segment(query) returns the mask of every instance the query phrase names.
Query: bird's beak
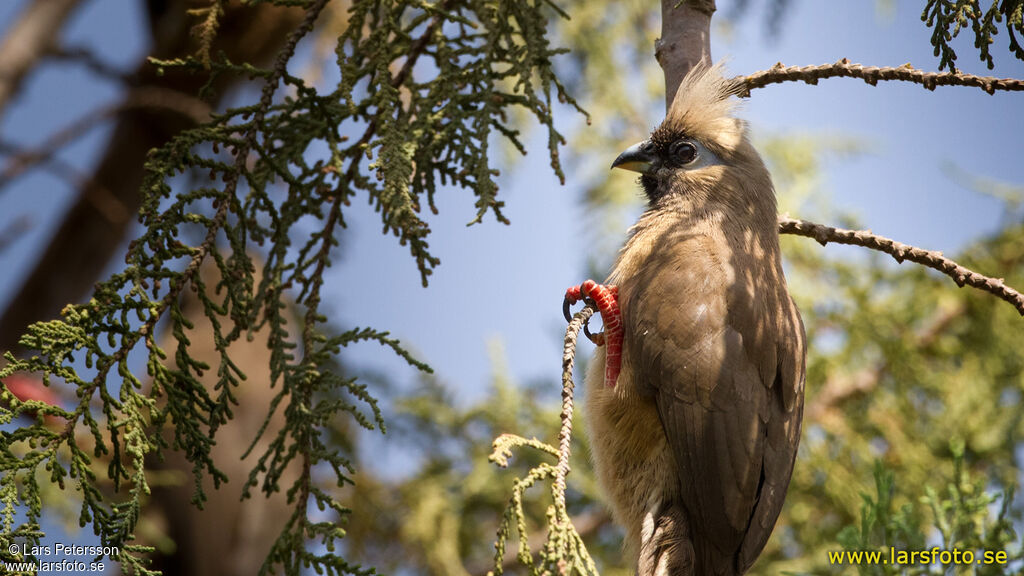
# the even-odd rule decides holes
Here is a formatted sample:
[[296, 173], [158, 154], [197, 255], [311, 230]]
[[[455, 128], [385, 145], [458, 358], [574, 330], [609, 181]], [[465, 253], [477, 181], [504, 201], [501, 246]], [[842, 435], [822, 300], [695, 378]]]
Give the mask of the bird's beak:
[[646, 140], [633, 145], [628, 148], [617, 157], [612, 163], [611, 168], [620, 168], [645, 174], [652, 172], [657, 168], [658, 160], [657, 156], [645, 150], [648, 143]]

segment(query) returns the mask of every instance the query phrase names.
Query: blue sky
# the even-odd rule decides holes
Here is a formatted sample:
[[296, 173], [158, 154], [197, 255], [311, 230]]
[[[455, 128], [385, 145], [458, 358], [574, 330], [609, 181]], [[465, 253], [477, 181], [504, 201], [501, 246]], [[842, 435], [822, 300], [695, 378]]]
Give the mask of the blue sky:
[[[581, 281], [586, 259], [589, 220], [581, 207], [581, 184], [570, 176], [563, 187], [550, 172], [542, 146], [533, 146], [535, 152], [504, 172], [501, 189], [511, 227], [486, 219], [482, 225], [464, 226], [475, 214], [468, 191], [450, 190], [438, 196], [440, 215], [432, 219], [431, 248], [443, 261], [425, 290], [405, 248], [379, 234], [379, 219], [365, 203], [354, 202], [334, 281], [329, 304], [343, 323], [389, 329], [429, 361], [444, 380], [472, 395], [485, 383], [489, 370], [485, 342], [495, 338], [503, 341], [512, 373], [520, 380], [556, 377], [561, 329], [560, 298], [566, 286]], [[792, 83], [757, 90], [741, 109], [755, 137], [784, 134], [853, 137], [865, 143], [865, 155], [826, 161], [826, 185], [838, 207], [855, 211], [872, 230], [908, 243], [954, 253], [969, 240], [998, 227], [1001, 203], [965, 189], [939, 169], [949, 160], [973, 174], [1021, 185], [1019, 134], [1024, 125], [1020, 95], [957, 87], [939, 89], [932, 94], [917, 85], [889, 82], [874, 88], [853, 79], [832, 79], [813, 87]], [[922, 70], [937, 66], [915, 2], [899, 1], [889, 17], [862, 3], [796, 2], [783, 22], [783, 35], [770, 39], [759, 13], [748, 14], [725, 40], [712, 44], [715, 58], [727, 57], [731, 73], [748, 73], [775, 64], [821, 64], [844, 57], [868, 65], [898, 65], [909, 61]], [[51, 64], [33, 76], [19, 102], [0, 119], [3, 136], [24, 144], [39, 143], [48, 133], [117, 96], [117, 88], [72, 65]], [[0, 192], [0, 212], [12, 219], [26, 213], [35, 226], [0, 256], [0, 263], [8, 273], [0, 281], [0, 302], [8, 299], [67, 204], [72, 190], [51, 175], [33, 174]], [[145, 25], [136, 3], [92, 0], [74, 18], [66, 41], [71, 45], [86, 45], [113, 64], [129, 70], [147, 47], [139, 31]], [[100, 129], [76, 142], [60, 156], [84, 170], [101, 151], [107, 131]], [[1024, 65], [1005, 52], [1005, 33], [995, 47], [998, 76], [1024, 76]], [[350, 360], [380, 365], [390, 371], [401, 365], [369, 347], [351, 352]], [[966, 42], [960, 42], [960, 67], [969, 72], [988, 74]], [[22, 2], [0, 4], [0, 21], [5, 27]], [[579, 125], [571, 111], [562, 109], [561, 126]], [[629, 175], [608, 175], [631, 187]], [[814, 213], [792, 215], [815, 220]]]
[[[503, 174], [501, 191], [512, 226], [504, 226], [488, 218], [482, 225], [464, 226], [475, 214], [469, 192], [448, 190], [438, 196], [439, 216], [431, 218], [431, 249], [442, 261], [425, 290], [406, 248], [380, 233], [379, 218], [365, 202], [354, 201], [337, 268], [330, 271], [328, 310], [340, 326], [372, 326], [390, 331], [435, 368], [439, 377], [465, 401], [481, 398], [489, 379], [488, 342], [501, 342], [513, 378], [521, 382], [542, 379], [557, 385], [561, 356], [561, 299], [566, 287], [583, 279], [592, 224], [581, 204], [583, 183], [569, 177], [564, 187], [552, 175], [542, 143], [532, 142], [533, 153]], [[954, 254], [972, 239], [998, 228], [1002, 208], [999, 202], [963, 188], [939, 168], [950, 161], [972, 174], [1023, 186], [1024, 97], [1017, 93], [986, 94], [976, 88], [946, 87], [931, 93], [916, 85], [891, 82], [872, 87], [853, 79], [832, 79], [813, 87], [802, 84], [775, 85], [755, 91], [742, 110], [755, 136], [816, 135], [857, 138], [865, 144], [865, 155], [827, 160], [824, 184], [838, 207], [854, 211], [873, 231], [909, 243]], [[934, 70], [938, 64], [928, 40], [931, 33], [920, 20], [921, 2], [897, 1], [891, 14], [878, 13], [872, 3], [795, 0], [777, 39], [767, 37], [760, 13], [749, 14], [723, 42], [715, 35], [714, 58], [728, 57], [730, 72], [743, 75], [782, 62], [788, 65], [819, 64], [846, 58], [866, 65], [895, 66], [909, 62], [919, 69]], [[70, 65], [51, 64], [32, 77], [18, 103], [0, 117], [0, 135], [28, 145], [116, 97], [118, 88]], [[32, 229], [0, 255], [0, 303], [9, 299], [73, 194], [63, 182], [44, 174], [27, 176], [0, 192], [0, 227], [24, 214], [31, 218]], [[87, 46], [115, 65], [130, 70], [145, 50], [143, 15], [136, 1], [92, 0], [74, 17], [66, 43]], [[967, 37], [957, 43], [960, 67], [967, 72], [1024, 78], [1024, 63], [1011, 59], [1003, 31], [995, 44], [996, 70], [987, 72]], [[412, 383], [415, 377], [399, 359], [366, 343], [345, 353], [348, 363], [390, 374], [399, 382]], [[85, 170], [102, 150], [108, 131], [101, 128], [67, 148], [60, 157]], [[0, 2], [0, 29], [5, 29], [24, 1]], [[562, 110], [562, 127], [579, 124], [570, 111]], [[382, 445], [384, 461], [402, 457]], [[623, 186], [633, 186], [630, 176], [617, 175]], [[826, 252], [842, 258], [848, 253], [829, 247]], [[791, 215], [819, 221], [819, 215], [800, 213]], [[729, 3], [720, 1], [720, 12], [728, 12]]]
[[[472, 206], [465, 192], [443, 194], [431, 246], [442, 261], [426, 290], [417, 287], [416, 271], [404, 248], [380, 238], [375, 217], [367, 210], [353, 223], [343, 264], [333, 274], [349, 282], [337, 305], [342, 317], [358, 325], [369, 324], [392, 330], [427, 359], [443, 379], [469, 398], [481, 394], [489, 372], [485, 343], [493, 338], [503, 342], [512, 374], [521, 381], [541, 378], [557, 381], [564, 321], [558, 307], [565, 288], [583, 279], [590, 221], [581, 208], [581, 183], [570, 178], [563, 188], [551, 173], [541, 147], [503, 180], [502, 192], [512, 224], [509, 228], [491, 221], [467, 229], [462, 225], [472, 217]], [[838, 207], [855, 212], [875, 232], [920, 246], [954, 253], [970, 240], [999, 226], [1001, 203], [965, 189], [939, 170], [948, 160], [975, 174], [1022, 185], [1020, 136], [1024, 123], [1024, 105], [1018, 92], [990, 95], [976, 89], [949, 88], [930, 93], [918, 85], [885, 82], [876, 88], [853, 79], [833, 79], [813, 87], [802, 84], [775, 85], [756, 91], [742, 109], [756, 137], [783, 134], [853, 137], [865, 143], [865, 155], [826, 161], [825, 183]], [[922, 70], [937, 67], [918, 8], [902, 1], [890, 22], [862, 3], [796, 1], [777, 42], [766, 38], [759, 14], [749, 15], [726, 43], [713, 43], [714, 58], [728, 57], [731, 73], [749, 73], [775, 64], [821, 64], [845, 58], [868, 65], [899, 65], [909, 61]], [[997, 76], [1024, 76], [1024, 65], [997, 49]], [[987, 73], [968, 47], [961, 47], [961, 67], [970, 72]], [[624, 186], [633, 186], [630, 175], [614, 175]], [[384, 306], [358, 306], [379, 297]], [[816, 214], [793, 214], [820, 222]], [[826, 248], [840, 256], [843, 249]]]

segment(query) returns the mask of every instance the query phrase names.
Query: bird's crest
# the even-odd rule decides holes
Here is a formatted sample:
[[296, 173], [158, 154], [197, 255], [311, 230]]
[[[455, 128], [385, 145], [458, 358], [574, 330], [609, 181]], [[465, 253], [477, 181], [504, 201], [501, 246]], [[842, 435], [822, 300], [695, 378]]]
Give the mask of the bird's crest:
[[659, 130], [667, 130], [696, 138], [707, 145], [719, 146], [727, 150], [735, 149], [742, 139], [745, 129], [745, 124], [732, 116], [738, 105], [733, 96], [737, 94], [738, 85], [723, 75], [724, 65], [720, 62], [710, 67], [702, 62], [694, 66], [681, 83], [665, 120]]

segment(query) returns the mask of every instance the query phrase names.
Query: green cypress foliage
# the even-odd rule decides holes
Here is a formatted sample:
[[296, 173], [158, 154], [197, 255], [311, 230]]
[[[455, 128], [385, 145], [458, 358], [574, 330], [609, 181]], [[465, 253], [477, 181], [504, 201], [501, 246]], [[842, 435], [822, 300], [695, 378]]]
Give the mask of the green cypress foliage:
[[940, 58], [939, 70], [946, 69], [957, 72], [956, 64], [957, 54], [950, 44], [963, 28], [970, 27], [974, 34], [974, 45], [979, 51], [979, 58], [991, 70], [994, 66], [993, 58], [989, 48], [1003, 25], [1009, 39], [1009, 50], [1016, 58], [1024, 60], [1024, 48], [1021, 44], [1024, 39], [1024, 0], [992, 0], [987, 9], [983, 8], [981, 0], [927, 0], [921, 18], [933, 31], [931, 42], [934, 47], [934, 55]]
[[[439, 260], [430, 250], [424, 208], [436, 212], [435, 197], [441, 190], [466, 189], [475, 196], [476, 223], [489, 213], [505, 223], [488, 147], [502, 137], [525, 154], [514, 114], [526, 112], [547, 130], [553, 171], [562, 176], [557, 150], [564, 140], [553, 124], [553, 101], [575, 104], [551, 69], [560, 52], [548, 39], [550, 19], [564, 15], [548, 1], [356, 0], [350, 4], [347, 26], [335, 44], [340, 83], [323, 92], [289, 71], [298, 44], [314, 27], [327, 0], [273, 2], [304, 7], [308, 13], [270, 69], [259, 68], [210, 52], [223, 2], [195, 11], [200, 48], [193, 57], [151, 63], [161, 69], [183, 68], [211, 75], [240, 74], [261, 85], [260, 101], [225, 111], [149, 155], [140, 220], [146, 229], [130, 244], [124, 269], [98, 285], [90, 302], [66, 307], [61, 319], [33, 324], [19, 342], [31, 352], [20, 359], [8, 354], [0, 379], [21, 370], [39, 373], [77, 388], [77, 404], [68, 409], [19, 400], [4, 389], [0, 420], [7, 424], [20, 414], [36, 413], [36, 424], [0, 434], [3, 540], [40, 543], [41, 482], [74, 483], [82, 495], [81, 524], [91, 524], [104, 545], [122, 547], [121, 563], [130, 571], [147, 575], [141, 548], [131, 546], [144, 497], [150, 490], [145, 461], [168, 447], [183, 451], [194, 466], [197, 505], [206, 499], [199, 480], [206, 475], [217, 485], [227, 480], [209, 455], [218, 427], [229, 421], [245, 371], [228, 356], [228, 345], [269, 326], [274, 384], [279, 389], [271, 410], [282, 410], [288, 421], [259, 459], [245, 490], [285, 491], [294, 507], [263, 570], [357, 575], [371, 571], [345, 561], [336, 548], [347, 507], [313, 481], [313, 467], [331, 469], [339, 487], [351, 481], [352, 461], [340, 448], [325, 441], [328, 423], [344, 412], [366, 428], [384, 428], [379, 408], [363, 384], [331, 371], [331, 361], [341, 348], [365, 339], [379, 342], [420, 370], [430, 371], [384, 332], [366, 328], [337, 332], [320, 308], [324, 272], [339, 241], [349, 204], [362, 195], [381, 216], [382, 230], [407, 246], [425, 284]], [[220, 361], [213, 367], [192, 358], [179, 297], [187, 290], [195, 292], [212, 324]], [[175, 336], [176, 350], [161, 350], [154, 335], [165, 324]], [[212, 259], [224, 280], [206, 287], [200, 267]], [[104, 459], [114, 496], [101, 491], [94, 462]], [[280, 485], [283, 469], [298, 461], [304, 473], [293, 485]], [[130, 355], [146, 354], [147, 385], [131, 370]], [[219, 381], [212, 393], [197, 378], [214, 369]], [[336, 513], [328, 522], [310, 519], [311, 507]], [[289, 326], [288, 301], [300, 307], [301, 323]], [[249, 251], [258, 250], [266, 260], [258, 273]], [[43, 421], [55, 417], [67, 423], [56, 430]], [[161, 431], [174, 425], [170, 446]], [[83, 445], [81, 430], [87, 430], [92, 441]], [[24, 521], [16, 523], [17, 510], [25, 511]]]

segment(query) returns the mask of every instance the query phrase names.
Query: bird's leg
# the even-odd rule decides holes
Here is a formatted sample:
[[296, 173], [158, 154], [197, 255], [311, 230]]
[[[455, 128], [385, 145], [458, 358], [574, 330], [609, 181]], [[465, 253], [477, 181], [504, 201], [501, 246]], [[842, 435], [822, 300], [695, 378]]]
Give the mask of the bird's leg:
[[593, 302], [601, 315], [604, 326], [604, 333], [591, 336], [587, 330], [588, 337], [598, 346], [606, 345], [605, 384], [609, 387], [614, 387], [621, 368], [622, 337], [623, 339], [621, 315], [618, 302], [618, 286], [598, 284], [592, 280], [587, 280], [577, 286], [570, 287], [567, 291], [563, 303], [563, 313], [570, 321], [569, 307], [573, 304], [582, 300]]

